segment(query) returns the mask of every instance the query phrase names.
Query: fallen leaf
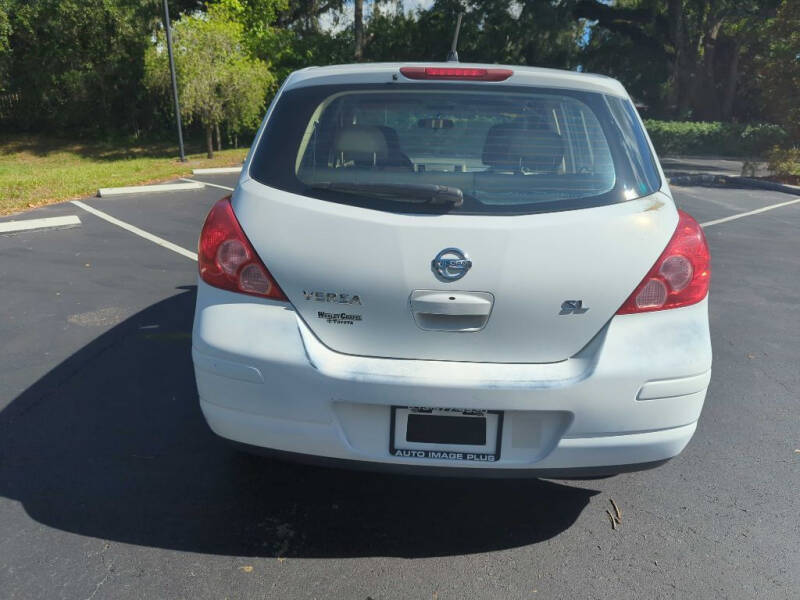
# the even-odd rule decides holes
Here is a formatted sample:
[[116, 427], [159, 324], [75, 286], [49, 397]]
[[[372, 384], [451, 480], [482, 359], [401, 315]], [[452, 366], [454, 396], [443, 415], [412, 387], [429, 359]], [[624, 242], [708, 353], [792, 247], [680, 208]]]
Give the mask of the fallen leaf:
[[246, 573], [251, 573], [253, 570], [253, 566], [249, 565], [247, 565], [239, 567], [239, 570]]
[[747, 356], [748, 359], [754, 359], [755, 357], [755, 355], [751, 353], [748, 353]]
[[621, 521], [622, 513], [620, 509], [612, 498], [610, 498], [610, 502], [614, 509], [615, 513], [615, 518], [617, 522], [617, 523], [621, 524]]

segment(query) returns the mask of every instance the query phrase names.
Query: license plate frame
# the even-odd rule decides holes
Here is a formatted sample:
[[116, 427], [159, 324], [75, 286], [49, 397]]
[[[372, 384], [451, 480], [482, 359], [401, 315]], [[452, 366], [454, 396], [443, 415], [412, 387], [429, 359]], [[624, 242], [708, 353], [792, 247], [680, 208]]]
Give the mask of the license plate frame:
[[[390, 430], [389, 451], [391, 456], [401, 458], [420, 458], [461, 462], [497, 462], [501, 455], [504, 415], [503, 411], [488, 410], [417, 407], [394, 405], [390, 407]], [[404, 414], [429, 414], [434, 417], [440, 415], [485, 416], [487, 448], [481, 447], [471, 450], [455, 444], [449, 449], [446, 444], [424, 443], [414, 443], [406, 441], [407, 431], [407, 417], [405, 421], [406, 428], [399, 437], [398, 432], [398, 427], [403, 425], [402, 419]], [[408, 411], [402, 414], [398, 417], [399, 411]], [[490, 438], [493, 443], [493, 447], [489, 444]]]

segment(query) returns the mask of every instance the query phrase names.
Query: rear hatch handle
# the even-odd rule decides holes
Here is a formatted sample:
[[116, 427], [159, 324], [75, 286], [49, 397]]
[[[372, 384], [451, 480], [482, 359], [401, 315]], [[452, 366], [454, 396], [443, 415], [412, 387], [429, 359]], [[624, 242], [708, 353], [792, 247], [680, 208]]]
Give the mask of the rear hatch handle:
[[494, 296], [488, 292], [458, 291], [424, 290], [414, 290], [410, 297], [410, 308], [417, 326], [424, 330], [435, 331], [472, 332], [479, 331], [485, 327], [490, 317], [493, 306]]

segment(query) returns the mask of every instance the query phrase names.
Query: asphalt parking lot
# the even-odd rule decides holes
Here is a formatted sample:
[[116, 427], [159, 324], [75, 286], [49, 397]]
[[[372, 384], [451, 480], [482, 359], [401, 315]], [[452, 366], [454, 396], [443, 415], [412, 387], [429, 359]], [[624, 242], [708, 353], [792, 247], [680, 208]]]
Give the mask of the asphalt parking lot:
[[[238, 454], [210, 433], [198, 408], [189, 348], [197, 264], [190, 258], [120, 226], [121, 221], [193, 253], [206, 211], [226, 190], [210, 186], [196, 191], [84, 199], [84, 204], [120, 222], [113, 223], [70, 202], [0, 220], [78, 216], [80, 226], [0, 236], [0, 357], [0, 598], [345, 598], [349, 599], [572, 598], [800, 598], [800, 202], [749, 215], [745, 213], [799, 198], [785, 193], [725, 187], [674, 187], [679, 204], [704, 224], [712, 251], [711, 328], [715, 357], [711, 385], [696, 436], [682, 455], [658, 469], [590, 481], [428, 479], [301, 467]], [[192, 177], [223, 187], [233, 187], [236, 175]], [[612, 531], [607, 513], [613, 499], [622, 511], [622, 525]]]

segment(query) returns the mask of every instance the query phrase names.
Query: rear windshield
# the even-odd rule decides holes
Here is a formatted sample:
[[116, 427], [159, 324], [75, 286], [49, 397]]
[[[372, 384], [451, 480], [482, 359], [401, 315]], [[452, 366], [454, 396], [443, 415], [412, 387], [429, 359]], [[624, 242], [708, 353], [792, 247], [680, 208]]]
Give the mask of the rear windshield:
[[[250, 176], [265, 185], [315, 198], [376, 209], [405, 212], [449, 212], [475, 214], [519, 214], [590, 207], [633, 199], [652, 193], [660, 187], [660, 179], [643, 132], [629, 101], [597, 93], [512, 86], [417, 84], [390, 84], [386, 85], [312, 86], [283, 92], [267, 124], [250, 166]], [[439, 201], [424, 197], [434, 186], [447, 186], [446, 194]], [[447, 203], [456, 189], [460, 201]]]

